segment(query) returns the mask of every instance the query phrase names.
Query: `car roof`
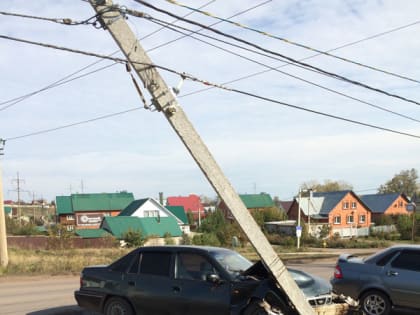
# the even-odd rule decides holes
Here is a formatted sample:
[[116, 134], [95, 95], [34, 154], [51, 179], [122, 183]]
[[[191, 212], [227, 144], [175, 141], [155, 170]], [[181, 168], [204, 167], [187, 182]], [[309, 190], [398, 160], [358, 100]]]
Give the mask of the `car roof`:
[[383, 257], [387, 255], [391, 252], [395, 252], [400, 250], [404, 250], [411, 249], [420, 250], [420, 245], [408, 244], [398, 244], [381, 250], [366, 258], [364, 261], [368, 263], [374, 263], [379, 260]]
[[186, 245], [169, 245], [167, 246], [151, 246], [139, 247], [138, 250], [143, 252], [150, 251], [164, 251], [169, 252], [167, 251], [173, 252], [186, 250], [184, 251], [208, 252], [233, 252], [232, 250], [225, 248], [208, 246]]

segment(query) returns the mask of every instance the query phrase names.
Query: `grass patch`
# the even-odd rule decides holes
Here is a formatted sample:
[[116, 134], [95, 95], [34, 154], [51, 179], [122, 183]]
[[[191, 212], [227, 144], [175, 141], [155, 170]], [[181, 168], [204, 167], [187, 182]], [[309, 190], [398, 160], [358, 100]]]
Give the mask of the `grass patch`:
[[0, 275], [30, 275], [47, 274], [51, 275], [66, 274], [79, 274], [85, 266], [108, 264], [120, 257], [128, 253], [128, 249], [111, 248], [107, 249], [74, 249], [52, 250], [25, 250], [9, 248], [9, 263], [7, 268], [0, 270]]

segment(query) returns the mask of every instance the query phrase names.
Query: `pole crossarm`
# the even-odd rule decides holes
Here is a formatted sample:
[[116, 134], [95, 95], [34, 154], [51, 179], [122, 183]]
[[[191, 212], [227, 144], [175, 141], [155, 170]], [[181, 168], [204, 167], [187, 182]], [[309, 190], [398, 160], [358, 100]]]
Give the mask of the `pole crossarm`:
[[[228, 207], [266, 266], [276, 279], [278, 284], [287, 294], [292, 304], [301, 315], [316, 315], [314, 311], [278, 256], [270, 244], [236, 192], [219, 167], [209, 150], [196, 131], [167, 85], [158, 72], [155, 67], [151, 67], [152, 62], [119, 12], [106, 10], [113, 5], [111, 0], [88, 0], [98, 14], [101, 13], [102, 25], [109, 31], [153, 98], [153, 103], [157, 110], [162, 112], [208, 180], [219, 196]], [[149, 64], [146, 67], [140, 64]]]

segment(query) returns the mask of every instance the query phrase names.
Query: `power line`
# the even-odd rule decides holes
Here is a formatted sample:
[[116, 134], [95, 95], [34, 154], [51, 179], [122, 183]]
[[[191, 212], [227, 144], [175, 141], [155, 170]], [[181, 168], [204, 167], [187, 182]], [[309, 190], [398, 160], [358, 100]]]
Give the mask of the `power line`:
[[[420, 103], [414, 100], [376, 88], [361, 82], [350, 79], [343, 76], [322, 69], [287, 56], [265, 48], [253, 43], [235, 36], [226, 33], [210, 27], [208, 27], [200, 23], [184, 18], [172, 13], [162, 9], [156, 7], [142, 0], [133, 0], [161, 13], [163, 13], [172, 17], [176, 17], [185, 22], [202, 27], [217, 34], [234, 40], [245, 44], [258, 49], [265, 52], [278, 56], [285, 59], [289, 61], [294, 65], [298, 64], [306, 68], [315, 70], [324, 75], [361, 87], [395, 98], [411, 103], [418, 105], [420, 105]], [[145, 18], [150, 18], [150, 15], [141, 12], [137, 12], [135, 16]]]
[[[73, 26], [80, 25], [91, 25], [96, 26], [97, 24], [97, 18], [103, 13], [107, 12], [110, 9], [107, 9], [107, 10], [97, 14], [85, 20], [81, 21], [73, 21], [72, 19], [68, 18], [49, 18], [30, 15], [21, 14], [8, 12], [0, 11], [1, 15], [17, 17], [24, 18], [39, 20], [52, 22], [60, 24]], [[93, 22], [91, 21], [94, 20]]]
[[[285, 106], [303, 111], [351, 123], [384, 131], [420, 139], [420, 136], [404, 132], [358, 121], [326, 113], [287, 103], [241, 90], [231, 88], [204, 80], [185, 73], [182, 73], [171, 68], [155, 64], [150, 64], [137, 62], [135, 63], [144, 66], [143, 70], [147, 70], [149, 68], [157, 68], [180, 76], [186, 79], [206, 85], [216, 87], [224, 90], [233, 92], [269, 102]], [[126, 63], [126, 60], [119, 58], [114, 58], [94, 53], [88, 52], [47, 44], [14, 38], [2, 35], [0, 35], [0, 38], [9, 39], [44, 47], [57, 49], [76, 53], [91, 56], [112, 60], [122, 63]], [[26, 135], [5, 139], [9, 141], [23, 137], [28, 137], [30, 135]], [[48, 129], [48, 132], [62, 128], [60, 127]], [[33, 135], [41, 133], [45, 133], [45, 131], [42, 131], [30, 134]], [[102, 119], [101, 117], [89, 120], [92, 121]], [[112, 117], [118, 114], [111, 114]], [[68, 128], [68, 125], [64, 126]]]
[[[335, 51], [355, 45], [363, 42], [377, 38], [383, 36], [411, 27], [418, 24], [418, 21], [413, 23], [407, 24], [382, 32], [373, 35], [351, 42], [347, 43], [331, 49], [327, 50], [329, 52]], [[232, 80], [222, 83], [225, 85], [237, 82], [253, 77], [273, 71], [272, 69], [268, 69], [261, 71], [252, 73]], [[185, 94], [179, 96], [180, 98], [200, 93], [214, 88], [212, 87], [202, 89], [198, 90]], [[298, 60], [302, 61], [314, 58], [322, 54], [317, 53]], [[277, 69], [290, 65], [290, 63], [284, 63], [281, 65], [274, 68]]]
[[[397, 116], [417, 122], [420, 122], [418, 119], [387, 109], [383, 107], [363, 100], [338, 91], [324, 86], [320, 84], [311, 81], [278, 69], [274, 67], [268, 65], [230, 50], [201, 39], [195, 37], [190, 34], [187, 34], [192, 38], [196, 40], [231, 54], [246, 60], [265, 67], [273, 71], [275, 71], [298, 80], [325, 90], [332, 93], [342, 96], [361, 103], [385, 112], [387, 112]], [[157, 23], [159, 25], [166, 25], [167, 28], [177, 33], [186, 34], [168, 25], [170, 23], [164, 22], [158, 22], [154, 19], [153, 23]], [[226, 42], [210, 36], [203, 34], [197, 34], [199, 35], [228, 44], [231, 44]], [[249, 50], [241, 46], [233, 45], [233, 46], [249, 51]], [[175, 26], [176, 27], [185, 30], [189, 30], [183, 27]]]
[[[15, 105], [25, 100], [30, 97], [45, 91], [49, 89], [54, 88], [78, 79], [89, 75], [106, 69], [116, 64], [117, 63], [98, 69], [68, 80], [67, 79], [105, 60], [101, 59], [94, 62], [52, 83], [45, 87], [27, 94], [5, 101], [0, 103], [2, 105], [9, 103], [13, 103], [6, 106], [0, 108], [0, 112]], [[140, 40], [143, 40], [152, 36], [166, 28], [162, 27], [158, 29], [141, 38]], [[205, 7], [217, 1], [218, 0], [211, 0], [199, 7], [200, 9]], [[18, 14], [16, 14], [1, 12], [6, 15], [11, 15], [20, 17], [34, 17]], [[56, 22], [55, 19], [43, 18], [35, 17], [33, 18], [40, 18], [38, 19]], [[187, 17], [195, 13], [190, 11], [189, 13], [182, 17]], [[112, 53], [108, 56], [112, 56], [121, 51], [117, 50]], [[166, 44], [182, 39], [179, 38], [161, 46], [168, 45]], [[172, 24], [176, 23], [179, 19], [176, 19], [171, 22]], [[264, 2], [264, 4], [273, 0], [269, 0]], [[246, 10], [242, 12], [246, 12], [250, 10]], [[156, 47], [152, 49], [156, 49], [160, 47]], [[254, 8], [258, 6], [252, 7]], [[94, 16], [97, 17], [97, 15]]]
[[[82, 78], [98, 72], [109, 68], [116, 65], [118, 63], [113, 63], [91, 71], [75, 77], [72, 77], [76, 74], [79, 73], [92, 65], [92, 64], [85, 67], [64, 77], [61, 79], [54, 82], [49, 85], [37, 90], [19, 97], [0, 103], [2, 105], [7, 103], [11, 103], [0, 108], [0, 112], [9, 108], [35, 95], [45, 91], [68, 83]], [[95, 64], [99, 62], [104, 61], [99, 59]]]
[[[191, 35], [198, 33], [204, 29], [205, 28], [200, 28], [199, 30], [193, 31], [189, 30], [190, 34], [185, 34], [175, 39], [159, 45], [147, 50], [147, 52], [149, 52], [162, 47], [166, 46], [179, 40], [187, 37], [191, 37]], [[236, 17], [243, 14], [260, 7], [267, 4], [267, 3], [272, 2], [272, 0], [268, 0], [260, 3], [254, 6], [239, 12], [229, 17], [230, 18]], [[217, 25], [223, 22], [224, 21], [219, 21], [208, 25], [209, 27]], [[166, 26], [162, 26], [161, 29], [167, 28]], [[172, 23], [169, 24], [172, 25]]]
[[72, 127], [92, 122], [100, 120], [109, 118], [142, 109], [141, 107], [138, 107], [130, 109], [110, 114], [100, 116], [90, 119], [77, 122], [57, 127], [51, 128], [22, 135], [8, 138], [4, 139], [7, 141], [11, 141], [15, 140], [29, 137], [39, 135]]
[[[332, 54], [326, 51], [322, 51], [318, 49], [299, 43], [290, 40], [270, 33], [265, 31], [250, 27], [241, 23], [236, 22], [229, 20], [232, 18], [222, 18], [213, 14], [209, 12], [203, 11], [199, 9], [191, 7], [173, 0], [164, 0], [175, 5], [186, 8], [190, 10], [213, 18], [236, 26], [265, 36], [279, 40], [286, 43], [318, 53], [324, 55], [363, 67], [392, 76], [407, 80], [416, 83], [420, 83], [420, 81], [409, 77], [391, 72], [387, 70], [380, 69], [376, 67], [368, 65], [346, 58]], [[413, 23], [416, 24], [420, 24], [420, 20]]]

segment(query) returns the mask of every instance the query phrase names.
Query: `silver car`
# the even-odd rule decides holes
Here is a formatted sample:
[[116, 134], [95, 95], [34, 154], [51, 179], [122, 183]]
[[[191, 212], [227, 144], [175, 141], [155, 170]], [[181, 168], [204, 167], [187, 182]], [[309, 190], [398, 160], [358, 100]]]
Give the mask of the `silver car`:
[[420, 311], [420, 245], [397, 245], [381, 251], [367, 258], [363, 259], [347, 254], [341, 255], [337, 262], [331, 283], [333, 287], [333, 291], [338, 294], [343, 294], [359, 301], [360, 306], [364, 313], [368, 315], [388, 315], [393, 308], [397, 308], [414, 309]]

